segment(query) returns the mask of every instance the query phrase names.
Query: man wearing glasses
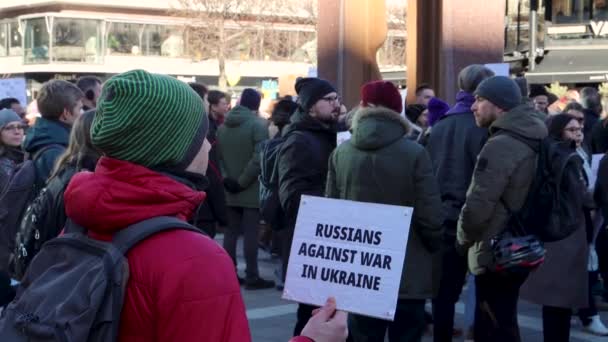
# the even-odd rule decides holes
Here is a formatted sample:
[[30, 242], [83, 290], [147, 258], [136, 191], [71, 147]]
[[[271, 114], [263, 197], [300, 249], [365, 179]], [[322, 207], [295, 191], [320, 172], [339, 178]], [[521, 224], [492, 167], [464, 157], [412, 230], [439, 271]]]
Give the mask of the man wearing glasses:
[[[286, 270], [301, 195], [324, 196], [329, 156], [336, 146], [337, 123], [341, 108], [340, 99], [334, 87], [327, 81], [317, 78], [300, 78], [295, 85], [295, 89], [298, 95], [298, 102], [299, 108], [291, 118], [291, 124], [286, 127], [283, 134], [285, 138], [278, 156], [279, 192], [280, 201], [286, 218], [286, 228], [282, 233], [283, 248], [282, 253], [284, 275]], [[293, 334], [298, 336], [312, 314], [313, 306], [300, 304], [298, 309], [296, 326]]]

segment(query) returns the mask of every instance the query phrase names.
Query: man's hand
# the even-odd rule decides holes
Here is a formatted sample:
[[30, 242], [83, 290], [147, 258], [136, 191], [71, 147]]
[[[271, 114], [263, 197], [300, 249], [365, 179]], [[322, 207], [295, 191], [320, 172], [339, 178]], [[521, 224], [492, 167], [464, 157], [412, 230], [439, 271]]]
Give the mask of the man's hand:
[[231, 178], [224, 178], [223, 183], [225, 189], [229, 192], [233, 194], [239, 193], [245, 190], [237, 181]]
[[302, 331], [301, 336], [307, 337], [316, 342], [344, 342], [348, 336], [347, 321], [347, 313], [336, 310], [336, 302], [334, 298], [329, 298], [324, 306], [318, 310], [308, 322]]

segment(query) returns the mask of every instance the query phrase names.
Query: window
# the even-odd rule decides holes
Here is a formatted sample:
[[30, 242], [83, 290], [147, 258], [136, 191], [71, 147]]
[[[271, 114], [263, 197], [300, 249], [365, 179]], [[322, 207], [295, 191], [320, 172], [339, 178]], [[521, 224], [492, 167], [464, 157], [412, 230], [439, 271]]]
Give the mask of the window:
[[145, 25], [143, 36], [143, 54], [147, 56], [184, 57], [184, 34], [183, 29], [169, 26], [153, 25]]
[[599, 1], [595, 0], [554, 0], [551, 4], [551, 9], [550, 18], [554, 24], [575, 24], [588, 22], [591, 18], [593, 10], [595, 13], [594, 9]]
[[46, 18], [36, 18], [34, 19], [28, 19], [24, 20], [25, 24], [25, 64], [48, 63], [49, 61], [49, 33], [47, 29]]
[[8, 55], [8, 25], [5, 23], [0, 23], [0, 57], [4, 57]]
[[145, 25], [137, 24], [113, 22], [109, 24], [109, 29], [107, 45], [108, 51], [109, 54], [118, 55], [142, 55], [142, 37]]
[[592, 7], [592, 16], [594, 20], [603, 21], [604, 21], [608, 20], [608, 1], [606, 0], [594, 0], [591, 9]]
[[96, 20], [61, 18], [55, 18], [53, 30], [53, 60], [63, 62], [87, 62], [91, 63], [100, 62], [101, 58], [100, 54], [101, 50], [101, 33], [100, 28], [101, 22]]
[[19, 31], [19, 23], [15, 21], [8, 24], [9, 52], [8, 50], [9, 56], [22, 56], [22, 39], [21, 34]]

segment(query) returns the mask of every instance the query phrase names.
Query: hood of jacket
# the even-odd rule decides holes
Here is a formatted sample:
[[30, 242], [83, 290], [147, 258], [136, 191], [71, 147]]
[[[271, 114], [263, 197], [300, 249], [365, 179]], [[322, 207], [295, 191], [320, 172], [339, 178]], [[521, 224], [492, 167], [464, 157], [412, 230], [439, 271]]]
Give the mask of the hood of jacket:
[[499, 118], [490, 126], [490, 134], [493, 135], [502, 130], [510, 131], [526, 138], [539, 140], [544, 138], [547, 136], [548, 132], [546, 125], [538, 116], [530, 106], [524, 104], [516, 107]]
[[257, 116], [255, 112], [252, 111], [246, 107], [238, 105], [231, 110], [227, 115], [223, 123], [228, 127], [237, 127], [245, 122], [254, 118]]
[[139, 165], [128, 162], [106, 157], [101, 157], [94, 172], [82, 172], [75, 175], [70, 182], [65, 192], [64, 199], [67, 216], [76, 223], [99, 235], [110, 235], [132, 224], [157, 216], [173, 216], [183, 220], [189, 219], [207, 196], [204, 192], [197, 191], [169, 177]]
[[457, 93], [456, 98], [456, 103], [445, 115], [468, 113], [472, 113], [471, 108], [475, 101], [475, 97], [471, 94], [461, 90]]
[[351, 143], [356, 147], [363, 150], [375, 150], [387, 146], [404, 137], [410, 130], [410, 125], [408, 121], [398, 113], [384, 107], [367, 107], [359, 110], [354, 114], [352, 125], [352, 132]]
[[323, 132], [327, 133], [334, 134], [338, 131], [336, 123], [325, 123], [314, 118], [308, 114], [299, 110], [292, 115], [290, 124], [284, 128], [283, 135], [285, 135], [290, 132], [298, 130], [309, 131], [314, 131]]
[[23, 145], [25, 151], [31, 153], [35, 152], [40, 148], [48, 145], [55, 144], [66, 146], [69, 144], [69, 140], [71, 127], [59, 121], [45, 119], [45, 118], [40, 117], [36, 119], [36, 123], [28, 130]]

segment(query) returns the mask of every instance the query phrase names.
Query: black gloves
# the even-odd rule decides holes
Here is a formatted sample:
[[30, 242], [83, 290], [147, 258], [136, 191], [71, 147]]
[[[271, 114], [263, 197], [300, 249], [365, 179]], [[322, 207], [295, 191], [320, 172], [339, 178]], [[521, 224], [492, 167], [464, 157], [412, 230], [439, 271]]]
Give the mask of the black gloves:
[[224, 178], [223, 181], [224, 188], [229, 192], [233, 194], [239, 193], [245, 190], [235, 179], [229, 178]]

